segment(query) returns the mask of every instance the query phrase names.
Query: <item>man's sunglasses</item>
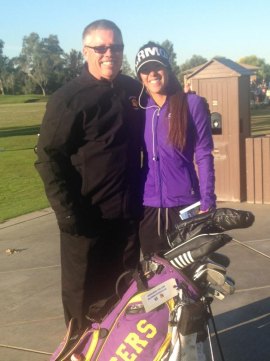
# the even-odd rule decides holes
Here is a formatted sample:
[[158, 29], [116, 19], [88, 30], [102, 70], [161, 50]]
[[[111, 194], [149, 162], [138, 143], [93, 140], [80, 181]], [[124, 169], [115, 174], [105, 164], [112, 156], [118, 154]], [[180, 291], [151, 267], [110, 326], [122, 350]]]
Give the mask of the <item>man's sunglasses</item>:
[[123, 52], [124, 48], [124, 45], [122, 44], [113, 44], [109, 46], [93, 46], [85, 45], [85, 47], [89, 48], [94, 50], [94, 52], [100, 54], [104, 54], [106, 53], [108, 49], [110, 49], [112, 53]]

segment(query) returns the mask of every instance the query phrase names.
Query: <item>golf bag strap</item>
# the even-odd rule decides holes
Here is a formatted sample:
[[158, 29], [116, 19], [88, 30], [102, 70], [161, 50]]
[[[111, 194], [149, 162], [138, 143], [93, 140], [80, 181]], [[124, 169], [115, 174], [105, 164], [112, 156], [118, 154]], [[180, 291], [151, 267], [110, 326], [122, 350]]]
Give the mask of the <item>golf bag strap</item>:
[[136, 282], [137, 286], [137, 290], [140, 292], [144, 291], [148, 289], [148, 286], [146, 278], [143, 273], [142, 269], [133, 269], [122, 273], [118, 278], [116, 282], [115, 291], [119, 299], [121, 299], [121, 298], [133, 280]]

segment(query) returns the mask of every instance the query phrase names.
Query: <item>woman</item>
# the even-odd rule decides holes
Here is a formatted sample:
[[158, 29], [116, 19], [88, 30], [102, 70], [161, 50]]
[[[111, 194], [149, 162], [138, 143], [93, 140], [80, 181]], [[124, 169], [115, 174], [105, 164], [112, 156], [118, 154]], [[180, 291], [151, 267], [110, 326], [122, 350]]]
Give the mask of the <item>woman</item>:
[[[143, 100], [140, 98], [140, 106], [146, 110], [146, 119], [144, 136], [146, 149], [145, 160], [144, 209], [144, 216], [140, 226], [140, 237], [142, 251], [144, 255], [165, 250], [169, 248], [166, 237], [166, 233], [174, 229], [174, 225], [180, 221], [179, 211], [184, 208], [200, 200], [200, 212], [205, 212], [214, 207], [216, 199], [214, 188], [215, 179], [213, 158], [212, 154], [213, 146], [208, 107], [204, 99], [193, 93], [184, 93], [176, 77], [171, 70], [168, 54], [162, 47], [155, 43], [150, 42], [140, 48], [136, 56], [136, 62], [135, 66], [137, 75], [143, 85], [141, 96], [144, 92]], [[198, 176], [195, 169], [194, 160], [197, 166]]]

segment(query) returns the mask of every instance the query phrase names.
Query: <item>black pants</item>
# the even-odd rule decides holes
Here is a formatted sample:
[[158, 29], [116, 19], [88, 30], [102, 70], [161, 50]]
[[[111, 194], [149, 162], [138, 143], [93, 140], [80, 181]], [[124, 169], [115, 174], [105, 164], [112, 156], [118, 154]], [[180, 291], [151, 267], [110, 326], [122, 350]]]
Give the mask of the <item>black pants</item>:
[[[117, 279], [121, 273], [128, 269], [135, 268], [139, 260], [139, 251], [138, 230], [137, 223], [125, 219], [109, 220], [100, 219], [96, 224], [92, 237], [79, 236], [75, 236], [65, 233], [61, 233], [61, 246], [62, 288], [62, 299], [66, 324], [74, 317], [77, 321], [79, 329], [84, 329], [88, 322], [85, 316], [87, 315], [91, 318], [99, 318], [104, 316], [108, 310], [104, 306], [107, 302], [115, 293], [115, 284]], [[89, 310], [89, 306], [93, 311], [93, 316]]]
[[143, 255], [144, 255], [163, 252], [170, 249], [167, 239], [166, 234], [174, 230], [174, 226], [181, 221], [179, 215], [179, 211], [185, 207], [180, 206], [178, 207], [164, 208], [144, 207], [144, 212], [142, 221], [140, 223], [140, 228], [139, 232], [141, 248]]

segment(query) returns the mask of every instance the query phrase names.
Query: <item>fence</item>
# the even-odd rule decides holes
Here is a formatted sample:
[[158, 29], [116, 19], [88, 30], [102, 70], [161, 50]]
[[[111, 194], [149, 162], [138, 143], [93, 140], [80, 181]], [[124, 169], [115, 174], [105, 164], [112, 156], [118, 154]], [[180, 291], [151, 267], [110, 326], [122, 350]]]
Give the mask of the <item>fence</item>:
[[247, 185], [247, 202], [250, 203], [266, 204], [270, 204], [270, 136], [263, 136], [265, 137], [246, 138], [246, 163]]

